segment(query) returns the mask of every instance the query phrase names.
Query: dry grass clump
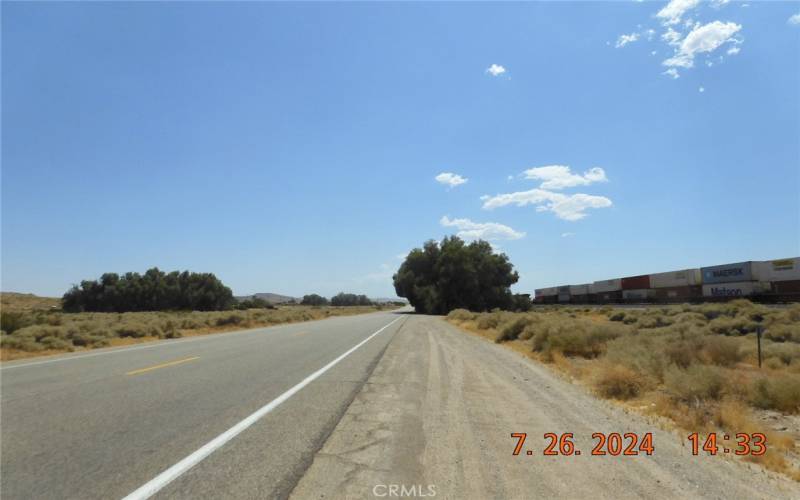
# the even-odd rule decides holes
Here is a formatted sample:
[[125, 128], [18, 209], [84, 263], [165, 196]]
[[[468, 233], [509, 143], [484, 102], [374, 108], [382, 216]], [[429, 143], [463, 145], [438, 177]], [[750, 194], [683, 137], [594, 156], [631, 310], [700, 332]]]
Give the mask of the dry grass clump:
[[44, 352], [73, 351], [77, 349], [103, 347], [128, 339], [134, 340], [176, 338], [189, 334], [197, 334], [305, 321], [341, 315], [359, 314], [379, 310], [378, 306], [328, 307], [287, 306], [274, 309], [257, 309], [230, 311], [198, 312], [63, 313], [56, 311], [4, 311], [0, 314], [3, 330], [0, 336], [0, 351], [3, 359], [11, 359]]
[[[461, 325], [479, 332], [490, 331], [498, 342], [513, 340], [527, 342], [536, 357], [589, 383], [601, 397], [620, 400], [641, 399], [652, 402], [656, 413], [671, 418], [679, 425], [692, 431], [758, 432], [771, 433], [770, 442], [792, 443], [751, 459], [800, 479], [800, 470], [793, 470], [783, 454], [792, 449], [797, 438], [753, 424], [750, 415], [767, 409], [789, 415], [800, 415], [800, 305], [779, 309], [737, 300], [727, 303], [665, 306], [626, 310], [612, 309], [584, 309], [550, 306], [519, 314], [499, 312], [476, 314], [461, 310], [457, 314]], [[763, 330], [762, 348], [763, 369], [758, 369], [756, 330]], [[742, 417], [732, 417], [733, 411], [742, 411]]]
[[597, 368], [594, 377], [593, 384], [598, 393], [605, 398], [625, 400], [633, 398], [639, 395], [644, 385], [642, 378], [633, 370], [624, 366], [616, 364], [605, 364]]

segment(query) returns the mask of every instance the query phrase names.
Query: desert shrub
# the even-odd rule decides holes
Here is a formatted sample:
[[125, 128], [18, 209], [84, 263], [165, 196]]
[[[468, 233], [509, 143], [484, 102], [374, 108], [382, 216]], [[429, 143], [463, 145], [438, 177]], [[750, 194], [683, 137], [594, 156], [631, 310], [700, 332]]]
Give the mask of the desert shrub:
[[800, 343], [800, 322], [794, 323], [787, 323], [783, 324], [775, 324], [770, 326], [764, 330], [764, 337], [771, 340], [779, 342], [795, 342]]
[[622, 321], [626, 318], [626, 313], [622, 311], [616, 311], [618, 312], [614, 312], [608, 316], [609, 320], [612, 321]]
[[555, 351], [568, 356], [578, 356], [586, 358], [594, 358], [604, 351], [606, 342], [623, 335], [630, 330], [622, 325], [615, 324], [598, 324], [585, 320], [562, 321], [552, 320], [542, 324], [535, 332], [532, 338], [532, 350], [542, 352], [550, 359]]
[[671, 317], [661, 315], [660, 311], [653, 311], [643, 315], [638, 320], [636, 325], [640, 328], [647, 329], [663, 327], [671, 325], [674, 321]]
[[115, 328], [114, 332], [117, 337], [123, 338], [127, 337], [136, 338], [141, 338], [147, 336], [149, 332], [147, 326], [142, 324], [125, 324]]
[[775, 375], [758, 377], [751, 382], [749, 396], [749, 402], [754, 406], [765, 409], [773, 409], [790, 413], [798, 413], [800, 410], [800, 375], [792, 374], [777, 374]]
[[726, 335], [744, 335], [751, 332], [755, 332], [758, 326], [757, 322], [743, 316], [738, 316], [734, 317], [719, 317], [709, 322], [708, 326], [712, 333]]
[[11, 334], [20, 329], [30, 325], [33, 323], [31, 315], [23, 312], [11, 311], [0, 313], [0, 329], [10, 335]]
[[243, 315], [237, 314], [227, 314], [217, 318], [215, 321], [215, 326], [236, 325], [242, 323], [245, 319]]
[[739, 362], [742, 358], [740, 351], [740, 342], [738, 339], [721, 336], [707, 336], [702, 338], [702, 355], [712, 364], [722, 366], [732, 366]]
[[630, 335], [617, 338], [608, 343], [605, 358], [615, 364], [625, 366], [634, 370], [642, 377], [651, 378], [662, 382], [664, 371], [667, 365], [667, 360], [663, 354], [664, 344], [659, 338], [648, 335]]
[[702, 339], [698, 338], [675, 338], [665, 347], [664, 352], [665, 356], [669, 362], [681, 368], [687, 368], [694, 363], [698, 361], [699, 354], [702, 344]]
[[[790, 365], [800, 359], [800, 345], [792, 343], [765, 343], [763, 346], [762, 354], [764, 360], [773, 359], [777, 359], [784, 365]], [[757, 349], [754, 342], [747, 348], [751, 358], [755, 359], [757, 356]]]
[[674, 398], [688, 402], [698, 402], [704, 400], [718, 400], [722, 394], [725, 378], [721, 369], [714, 366], [695, 364], [685, 369], [674, 366], [667, 369], [664, 376], [664, 385], [669, 394]]
[[466, 321], [473, 320], [476, 316], [476, 314], [469, 311], [465, 309], [455, 309], [447, 315], [447, 319], [459, 321]]
[[478, 318], [477, 327], [482, 330], [497, 328], [500, 323], [505, 319], [506, 314], [499, 311], [494, 312], [481, 314]]
[[634, 371], [624, 366], [618, 365], [606, 365], [597, 370], [594, 381], [594, 387], [602, 397], [624, 400], [636, 397], [640, 392], [642, 388], [641, 376]]
[[498, 341], [504, 341], [517, 339], [524, 329], [529, 325], [535, 323], [535, 317], [528, 315], [520, 315], [502, 324], [499, 331], [499, 334], [496, 340]]
[[51, 349], [66, 350], [73, 351], [73, 345], [71, 341], [67, 341], [61, 338], [48, 336], [44, 338], [39, 341], [42, 346], [46, 349]]

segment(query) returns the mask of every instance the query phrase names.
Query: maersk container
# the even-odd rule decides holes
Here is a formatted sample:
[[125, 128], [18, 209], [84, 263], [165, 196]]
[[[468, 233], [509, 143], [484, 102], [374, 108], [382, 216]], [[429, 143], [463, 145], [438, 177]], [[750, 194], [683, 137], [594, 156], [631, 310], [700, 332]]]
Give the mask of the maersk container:
[[710, 298], [731, 298], [758, 295], [771, 292], [769, 283], [748, 281], [743, 282], [737, 282], [714, 284], [707, 284], [703, 285], [703, 296]]
[[621, 283], [621, 279], [612, 279], [608, 280], [595, 281], [590, 287], [590, 293], [595, 293], [600, 294], [602, 293], [620, 291], [622, 288]]
[[621, 279], [621, 286], [623, 290], [633, 290], [650, 289], [650, 275], [637, 275], [639, 276], [626, 277]]
[[753, 263], [753, 273], [756, 279], [760, 281], [766, 281], [771, 282], [800, 280], [800, 256], [794, 258], [790, 258], [767, 261], [758, 261]]
[[622, 296], [625, 301], [635, 302], [638, 301], [652, 301], [655, 297], [655, 290], [649, 289], [635, 289], [631, 290], [622, 290]]
[[703, 284], [734, 283], [750, 281], [754, 281], [752, 270], [752, 261], [722, 265], [701, 268]]
[[662, 288], [685, 287], [702, 284], [702, 274], [699, 268], [693, 269], [687, 269], [676, 271], [652, 274], [650, 276], [650, 284], [651, 288]]
[[584, 284], [580, 285], [575, 285], [569, 286], [569, 293], [574, 296], [583, 295], [587, 295], [590, 293], [589, 290], [590, 284]]

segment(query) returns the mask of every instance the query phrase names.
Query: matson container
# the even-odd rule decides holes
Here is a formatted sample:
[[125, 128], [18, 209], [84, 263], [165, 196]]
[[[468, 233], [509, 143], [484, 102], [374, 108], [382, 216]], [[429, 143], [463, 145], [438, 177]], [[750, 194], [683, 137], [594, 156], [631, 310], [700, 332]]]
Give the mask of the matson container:
[[695, 268], [676, 271], [652, 274], [650, 276], [650, 286], [653, 288], [661, 288], [684, 287], [702, 284], [702, 276], [700, 268]]
[[623, 290], [622, 292], [623, 300], [633, 302], [640, 301], [650, 301], [654, 299], [656, 295], [655, 290], [651, 289], [637, 289], [633, 290]]
[[650, 275], [640, 275], [638, 276], [626, 277], [621, 279], [621, 286], [623, 290], [634, 290], [649, 289], [651, 285], [650, 284]]
[[621, 279], [612, 279], [608, 280], [595, 281], [590, 287], [590, 293], [596, 293], [598, 294], [608, 292], [613, 292], [618, 291], [622, 289], [621, 283]]
[[766, 293], [770, 291], [769, 283], [757, 282], [748, 281], [748, 282], [713, 284], [709, 284], [703, 285], [703, 297], [730, 298], [748, 296]]
[[794, 258], [790, 258], [768, 261], [759, 261], [753, 263], [753, 273], [756, 279], [760, 281], [776, 282], [781, 281], [800, 280], [800, 256]]
[[715, 266], [701, 268], [703, 284], [726, 283], [733, 283], [749, 281], [753, 281], [752, 266], [752, 261]]
[[674, 302], [684, 301], [698, 299], [703, 296], [701, 285], [695, 285], [693, 286], [667, 287], [654, 289], [656, 293], [656, 297], [659, 301]]

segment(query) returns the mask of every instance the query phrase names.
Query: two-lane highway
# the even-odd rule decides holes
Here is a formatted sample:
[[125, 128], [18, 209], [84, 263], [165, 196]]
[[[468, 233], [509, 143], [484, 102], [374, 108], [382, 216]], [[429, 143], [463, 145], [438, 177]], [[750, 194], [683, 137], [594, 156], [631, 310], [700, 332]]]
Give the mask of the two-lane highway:
[[2, 399], [0, 403], [2, 468], [0, 491], [1, 498], [143, 498], [152, 493], [166, 497], [284, 498], [291, 490], [370, 373], [393, 335], [401, 328], [407, 316], [392, 311], [331, 319], [62, 356], [56, 358], [4, 363], [0, 369]]

